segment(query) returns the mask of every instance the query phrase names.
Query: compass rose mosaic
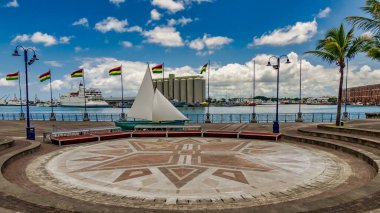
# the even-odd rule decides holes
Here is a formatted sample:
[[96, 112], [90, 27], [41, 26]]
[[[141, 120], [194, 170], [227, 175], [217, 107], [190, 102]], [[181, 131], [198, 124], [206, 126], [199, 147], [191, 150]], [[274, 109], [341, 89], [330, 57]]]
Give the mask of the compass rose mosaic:
[[[296, 189], [306, 185], [311, 185], [323, 181], [329, 181], [331, 187], [344, 181], [344, 177], [338, 177], [337, 164], [341, 164], [349, 169], [349, 166], [337, 161], [333, 155], [322, 151], [298, 147], [294, 145], [263, 141], [251, 140], [204, 138], [137, 138], [100, 143], [95, 145], [86, 145], [69, 147], [49, 154], [37, 160], [28, 167], [27, 172], [31, 180], [66, 195], [75, 197], [75, 193], [66, 188], [78, 188], [110, 194], [117, 196], [135, 197], [147, 199], [164, 199], [169, 204], [174, 204], [182, 199], [225, 199], [244, 196], [250, 198], [267, 194], [267, 201], [275, 193], [284, 192], [292, 188]], [[46, 182], [52, 182], [48, 187]], [[308, 195], [314, 193], [309, 190]], [[328, 175], [322, 174], [328, 171]]]

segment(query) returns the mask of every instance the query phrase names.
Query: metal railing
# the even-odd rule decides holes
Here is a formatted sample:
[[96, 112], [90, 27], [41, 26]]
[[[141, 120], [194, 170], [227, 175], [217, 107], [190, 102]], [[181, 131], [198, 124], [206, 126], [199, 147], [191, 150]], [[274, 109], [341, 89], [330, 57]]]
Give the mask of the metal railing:
[[[211, 114], [211, 119], [212, 123], [248, 123], [251, 119], [252, 114], [245, 113], [247, 114]], [[336, 113], [303, 113], [304, 122], [335, 122]], [[98, 113], [89, 114], [90, 121], [115, 121], [119, 120], [120, 114]], [[83, 114], [73, 113], [56, 113], [56, 117], [57, 121], [83, 121]], [[272, 123], [275, 118], [275, 113], [256, 113], [256, 118], [259, 123]], [[279, 113], [279, 122], [295, 122], [297, 117], [297, 113]], [[188, 123], [204, 123], [206, 116], [205, 114], [185, 114], [189, 119]], [[49, 121], [50, 113], [30, 113], [30, 119], [33, 120]], [[20, 113], [0, 113], [0, 120], [20, 120]], [[349, 113], [348, 116], [350, 120], [363, 119], [367, 118], [364, 112], [358, 113]], [[128, 118], [128, 121], [132, 121], [136, 119]]]

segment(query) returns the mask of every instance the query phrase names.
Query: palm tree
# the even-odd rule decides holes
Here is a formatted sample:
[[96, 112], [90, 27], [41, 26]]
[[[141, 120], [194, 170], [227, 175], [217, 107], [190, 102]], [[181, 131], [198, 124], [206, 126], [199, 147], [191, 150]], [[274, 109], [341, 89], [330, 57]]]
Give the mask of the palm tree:
[[370, 15], [370, 18], [363, 17], [357, 16], [350, 16], [346, 18], [346, 20], [366, 31], [370, 31], [376, 35], [379, 35], [380, 31], [380, 3], [376, 0], [367, 0], [366, 2], [366, 6], [360, 8], [364, 11], [364, 12]]
[[350, 60], [354, 58], [359, 52], [364, 51], [365, 46], [370, 42], [368, 37], [364, 36], [354, 37], [354, 28], [351, 28], [347, 34], [345, 34], [345, 29], [342, 23], [339, 28], [333, 28], [326, 32], [324, 39], [319, 40], [316, 49], [317, 50], [307, 51], [306, 54], [312, 54], [331, 64], [335, 63], [339, 68], [340, 77], [338, 95], [337, 111], [336, 122], [336, 126], [340, 126], [342, 95], [343, 82], [345, 63], [346, 59]]
[[380, 61], [380, 2], [376, 0], [367, 0], [366, 2], [366, 6], [360, 8], [371, 17], [367, 18], [368, 17], [352, 16], [346, 17], [346, 20], [351, 23], [355, 26], [357, 26], [363, 30], [371, 32], [375, 35], [374, 36], [372, 40], [368, 45], [365, 50], [370, 58]]

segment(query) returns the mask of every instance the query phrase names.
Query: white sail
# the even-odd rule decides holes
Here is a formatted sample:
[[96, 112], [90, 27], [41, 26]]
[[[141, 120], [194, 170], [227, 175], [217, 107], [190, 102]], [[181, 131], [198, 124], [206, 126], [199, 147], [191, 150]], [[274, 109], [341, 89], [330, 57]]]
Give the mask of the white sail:
[[149, 66], [148, 67], [134, 102], [128, 114], [128, 117], [141, 119], [158, 122], [161, 121], [188, 120], [179, 110], [174, 107], [172, 103], [165, 98], [160, 91], [156, 89], [154, 93], [152, 78]]
[[154, 96], [154, 92], [151, 74], [149, 66], [148, 66], [144, 77], [140, 87], [137, 95], [131, 108], [131, 109], [128, 114], [128, 117], [134, 118], [143, 119], [151, 121], [152, 120], [153, 102]]
[[178, 109], [174, 107], [172, 103], [165, 98], [160, 91], [156, 89], [154, 96], [153, 105], [153, 112], [152, 121], [157, 121], [155, 122], [162, 121], [185, 120], [189, 119], [183, 115]]

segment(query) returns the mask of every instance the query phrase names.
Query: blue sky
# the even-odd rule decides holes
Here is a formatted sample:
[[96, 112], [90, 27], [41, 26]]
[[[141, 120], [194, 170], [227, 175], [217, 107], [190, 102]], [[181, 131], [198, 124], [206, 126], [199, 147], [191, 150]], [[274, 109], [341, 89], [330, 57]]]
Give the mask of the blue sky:
[[[253, 58], [264, 61], [266, 55], [295, 53], [294, 60], [298, 60], [302, 53], [315, 48], [316, 43], [327, 29], [335, 27], [344, 22], [344, 17], [351, 15], [363, 15], [359, 8], [364, 5], [364, 0], [291, 0], [283, 1], [235, 0], [78, 0], [55, 1], [47, 0], [0, 0], [0, 80], [7, 73], [13, 72], [19, 69], [23, 71], [22, 59], [10, 56], [15, 46], [19, 44], [36, 48], [40, 60], [30, 67], [31, 94], [36, 94], [44, 98], [49, 97], [45, 84], [38, 83], [37, 76], [50, 68], [52, 69], [55, 93], [67, 92], [78, 83], [68, 78], [68, 74], [83, 65], [91, 73], [98, 73], [95, 78], [107, 78], [105, 70], [109, 67], [122, 63], [126, 72], [130, 72], [130, 76], [126, 75], [126, 93], [131, 96], [135, 94], [145, 68], [143, 62], [158, 63], [164, 62], [167, 69], [178, 75], [186, 75], [195, 74], [199, 67], [210, 59], [215, 70], [213, 89], [215, 97], [226, 93], [235, 94], [238, 90], [240, 96], [247, 96], [251, 94], [248, 80], [250, 63]], [[361, 55], [352, 63], [352, 72], [368, 76], [375, 76], [374, 81], [378, 81], [378, 64]], [[273, 73], [267, 76], [263, 67], [259, 76], [259, 93], [271, 96], [273, 92]], [[294, 96], [297, 88], [292, 89], [297, 67], [294, 63], [283, 78], [283, 86], [290, 88], [284, 90], [282, 96]], [[309, 63], [311, 71], [319, 70], [326, 78], [335, 66], [325, 64], [316, 58], [308, 56], [305, 62]], [[100, 81], [89, 76], [88, 85], [100, 87], [108, 96], [118, 92], [111, 79]], [[5, 82], [3, 78], [0, 82], [0, 97], [7, 94], [13, 95], [16, 84]], [[335, 95], [335, 84], [332, 80], [323, 90], [323, 95]], [[315, 96], [322, 93], [312, 91], [315, 85], [305, 89], [306, 95]], [[305, 81], [311, 81], [319, 76], [310, 75]], [[316, 80], [312, 85], [318, 84], [324, 80]], [[362, 84], [358, 81], [352, 84]]]

